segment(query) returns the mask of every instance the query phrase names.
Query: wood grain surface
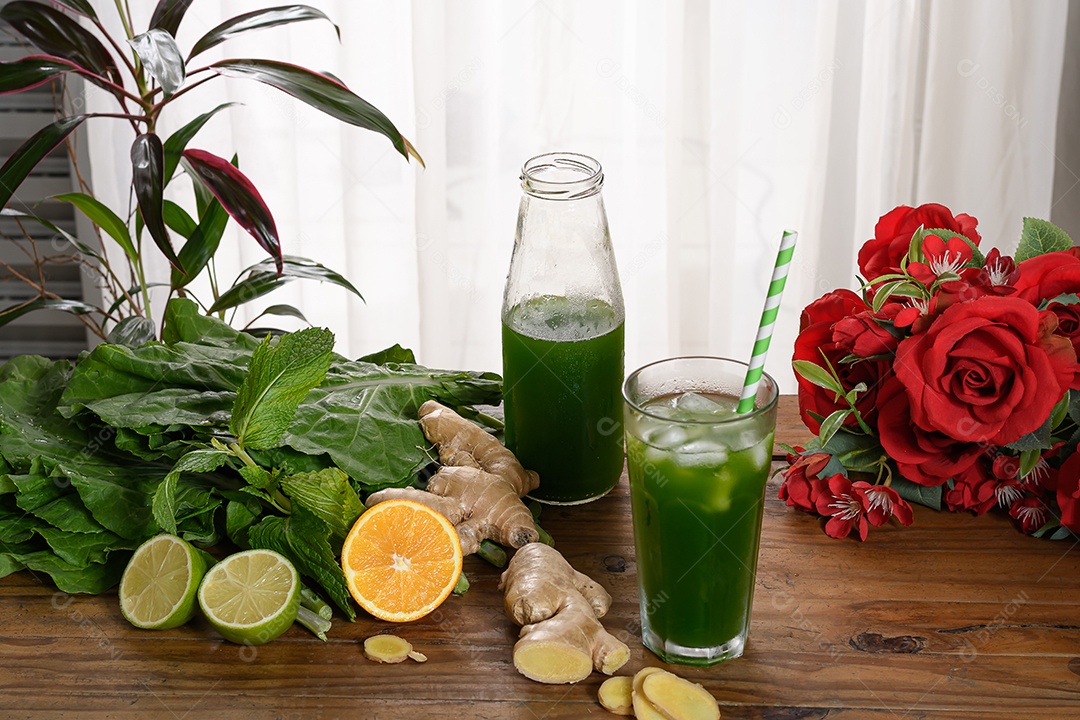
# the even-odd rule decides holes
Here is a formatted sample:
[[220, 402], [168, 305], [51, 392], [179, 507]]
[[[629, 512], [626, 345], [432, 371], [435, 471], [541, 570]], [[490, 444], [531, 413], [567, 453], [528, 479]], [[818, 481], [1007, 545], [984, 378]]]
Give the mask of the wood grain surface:
[[[873, 528], [866, 543], [828, 539], [816, 519], [788, 508], [777, 499], [775, 479], [769, 485], [751, 633], [745, 657], [708, 669], [674, 668], [713, 692], [728, 719], [944, 720], [1080, 718], [1080, 551], [1073, 543], [1032, 540], [1013, 530], [1007, 517], [956, 515], [916, 507], [914, 526]], [[224, 642], [201, 619], [176, 630], [156, 632], [134, 630], [120, 616], [115, 591], [97, 597], [65, 595], [23, 571], [0, 581], [0, 718], [138, 718], [425, 718], [613, 718], [596, 703], [599, 673], [574, 686], [546, 686], [527, 680], [513, 670], [510, 651], [518, 630], [503, 616], [496, 569], [473, 557], [465, 563], [473, 588], [462, 598], [452, 598], [428, 618], [402, 626], [363, 617], [354, 623], [337, 620], [325, 645], [298, 626], [271, 644], [253, 649]], [[641, 646], [628, 491], [625, 478], [611, 495], [584, 507], [544, 509], [542, 520], [571, 564], [602, 582], [616, 600], [604, 624], [632, 647], [626, 673], [661, 662]], [[358, 641], [382, 631], [403, 635], [430, 658], [426, 664], [378, 665], [364, 659]], [[777, 439], [790, 444], [807, 438], [791, 398], [783, 398]]]

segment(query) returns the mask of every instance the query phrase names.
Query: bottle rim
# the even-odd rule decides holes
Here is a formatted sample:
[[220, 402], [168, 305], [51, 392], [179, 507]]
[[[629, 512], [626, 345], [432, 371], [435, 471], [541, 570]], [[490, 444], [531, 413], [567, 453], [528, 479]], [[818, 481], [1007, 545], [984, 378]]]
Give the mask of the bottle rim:
[[523, 191], [533, 197], [550, 200], [577, 200], [593, 196], [600, 192], [604, 178], [601, 165], [597, 160], [584, 154], [568, 152], [553, 152], [536, 156], [526, 161], [522, 168], [520, 179]]

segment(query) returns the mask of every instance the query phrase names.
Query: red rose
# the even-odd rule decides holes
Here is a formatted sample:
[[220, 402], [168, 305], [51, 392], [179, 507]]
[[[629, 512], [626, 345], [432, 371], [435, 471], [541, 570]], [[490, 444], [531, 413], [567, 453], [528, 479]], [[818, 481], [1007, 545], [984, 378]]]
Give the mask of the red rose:
[[925, 204], [915, 208], [899, 206], [880, 218], [875, 228], [875, 237], [864, 244], [858, 255], [858, 264], [863, 277], [869, 282], [884, 274], [900, 272], [900, 262], [909, 250], [911, 237], [921, 227], [928, 229], [946, 229], [963, 235], [978, 245], [981, 239], [977, 231], [977, 219], [965, 214], [954, 216], [948, 208], [938, 204]]
[[[801, 330], [795, 342], [793, 360], [804, 360], [825, 367], [824, 356], [837, 372], [843, 386], [848, 390], [863, 382], [869, 389], [859, 395], [856, 404], [865, 421], [872, 424], [875, 409], [875, 398], [880, 378], [887, 372], [888, 363], [878, 360], [871, 360], [855, 363], [841, 363], [840, 360], [850, 354], [847, 349], [839, 346], [833, 341], [833, 328], [837, 321], [868, 309], [862, 299], [850, 290], [838, 290], [822, 297], [803, 310], [800, 324]], [[814, 434], [820, 430], [820, 421], [810, 416], [811, 411], [825, 418], [837, 409], [847, 409], [849, 405], [837, 403], [833, 392], [815, 385], [797, 374], [800, 413], [804, 423]], [[857, 421], [849, 415], [844, 424], [854, 425]]]
[[812, 453], [814, 454], [799, 457], [793, 461], [787, 469], [783, 471], [784, 480], [779, 489], [779, 499], [786, 501], [787, 505], [806, 512], [815, 512], [817, 498], [821, 492], [826, 480], [816, 477], [825, 467], [832, 457], [826, 453]]
[[1076, 353], [1080, 358], [1080, 304], [1064, 304], [1056, 302], [1051, 302], [1046, 309], [1055, 315], [1058, 322], [1057, 333], [1069, 339], [1073, 346]]
[[903, 477], [916, 483], [927, 486], [940, 485], [972, 466], [983, 449], [976, 443], [959, 441], [940, 432], [924, 430], [913, 423], [907, 394], [903, 385], [894, 377], [883, 383], [877, 397], [879, 439], [884, 450], [896, 463]]
[[1054, 298], [1062, 294], [1080, 293], [1080, 259], [1073, 252], [1063, 251], [1036, 256], [1020, 262], [1017, 268], [1018, 276], [1014, 283], [1018, 296], [1036, 306], [1043, 300]]
[[869, 310], [837, 321], [833, 327], [832, 339], [835, 344], [862, 358], [867, 358], [877, 355], [886, 355], [894, 352], [899, 340], [876, 320]]
[[1074, 452], [1062, 465], [1059, 472], [1056, 493], [1056, 497], [1061, 513], [1060, 519], [1061, 525], [1076, 533], [1080, 533], [1080, 452]]
[[987, 296], [975, 301], [955, 304], [944, 311], [926, 332], [900, 342], [894, 366], [897, 379], [906, 387], [913, 423], [923, 431], [938, 432], [957, 441], [1008, 444], [1041, 426], [1073, 380], [1077, 356], [1067, 339], [1052, 335], [1054, 322], [1029, 304], [1014, 297]]

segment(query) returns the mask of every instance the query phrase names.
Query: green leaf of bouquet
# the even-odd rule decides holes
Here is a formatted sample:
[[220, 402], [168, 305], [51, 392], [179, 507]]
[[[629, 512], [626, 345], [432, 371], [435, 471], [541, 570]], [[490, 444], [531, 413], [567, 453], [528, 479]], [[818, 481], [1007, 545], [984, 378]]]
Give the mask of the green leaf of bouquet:
[[1032, 448], [1021, 452], [1020, 459], [1019, 478], [1024, 478], [1032, 472], [1041, 458], [1041, 448]]
[[1027, 217], [1023, 218], [1023, 228], [1021, 238], [1013, 259], [1018, 263], [1036, 256], [1054, 252], [1065, 251], [1073, 247], [1073, 242], [1069, 235], [1061, 228], [1048, 221], [1036, 218]]
[[262, 449], [274, 446], [293, 420], [298, 406], [311, 389], [320, 384], [326, 375], [332, 356], [334, 337], [330, 331], [320, 328], [308, 328], [282, 337], [275, 345], [268, 336], [253, 354], [248, 374], [238, 391], [230, 424], [230, 428], [241, 446]]
[[906, 269], [907, 264], [911, 262], [925, 262], [925, 257], [922, 251], [922, 244], [926, 233], [924, 226], [920, 226], [913, 234], [909, 243], [909, 248], [902, 264]]
[[1080, 390], [1073, 389], [1068, 392], [1069, 403], [1068, 404], [1068, 414], [1071, 419], [1078, 424], [1080, 424]]
[[1051, 443], [1050, 439], [1052, 426], [1052, 416], [1047, 418], [1039, 428], [1026, 434], [1017, 440], [1004, 446], [1018, 452], [1035, 451], [1039, 451], [1047, 449], [1051, 447]]
[[943, 490], [942, 485], [930, 487], [915, 483], [898, 475], [894, 475], [890, 485], [903, 499], [929, 507], [936, 510], [941, 510]]
[[1068, 415], [1070, 406], [1071, 391], [1067, 391], [1054, 407], [1051, 412], [1050, 419], [1050, 427], [1056, 430]]
[[842, 426], [845, 420], [852, 411], [849, 409], [842, 409], [833, 412], [823, 421], [819, 432], [819, 436], [823, 445], [827, 445], [832, 438]]
[[300, 473], [284, 477], [281, 481], [281, 488], [295, 504], [305, 508], [326, 523], [336, 544], [343, 544], [353, 524], [364, 510], [364, 506], [350, 483], [347, 475], [338, 468], [330, 468], [310, 473]]
[[841, 384], [826, 370], [820, 366], [812, 362], [804, 360], [793, 360], [792, 365], [795, 372], [808, 381], [815, 385], [831, 391], [835, 393], [839, 396], [843, 395], [845, 391]]

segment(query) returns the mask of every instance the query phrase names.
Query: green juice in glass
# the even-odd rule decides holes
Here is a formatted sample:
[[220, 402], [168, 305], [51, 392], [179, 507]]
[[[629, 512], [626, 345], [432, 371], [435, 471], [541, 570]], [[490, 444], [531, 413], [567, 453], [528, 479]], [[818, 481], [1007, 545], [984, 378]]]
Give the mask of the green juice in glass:
[[738, 398], [695, 392], [658, 397], [638, 406], [648, 414], [628, 418], [627, 449], [641, 604], [642, 635], [645, 645], [666, 662], [707, 665], [741, 655], [749, 627], [757, 561], [765, 486], [771, 463], [773, 428], [766, 417], [735, 421], [725, 428], [723, 420], [733, 421]]
[[540, 486], [529, 497], [551, 504], [572, 504], [586, 502], [606, 494], [617, 482], [623, 466], [623, 443], [617, 420], [621, 419], [624, 339], [623, 318], [608, 304], [599, 300], [572, 300], [564, 297], [538, 296], [523, 301], [504, 314], [502, 333], [506, 444], [526, 468], [539, 472]]

